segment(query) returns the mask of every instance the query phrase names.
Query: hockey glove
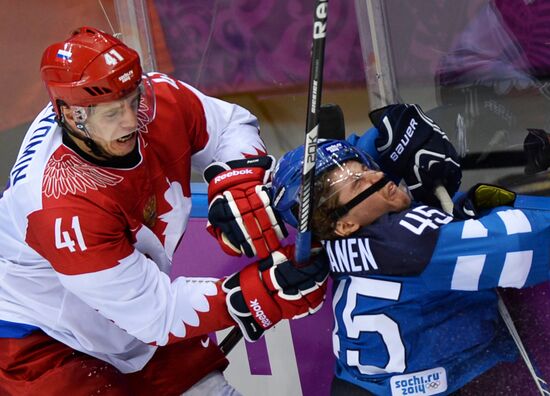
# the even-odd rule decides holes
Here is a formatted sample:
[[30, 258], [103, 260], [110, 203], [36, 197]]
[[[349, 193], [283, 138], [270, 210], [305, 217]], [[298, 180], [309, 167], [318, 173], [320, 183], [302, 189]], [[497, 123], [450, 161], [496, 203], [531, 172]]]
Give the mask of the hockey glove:
[[528, 134], [524, 140], [524, 150], [526, 157], [527, 163], [524, 170], [526, 174], [532, 174], [546, 170], [550, 165], [550, 135], [541, 129], [528, 129]]
[[226, 163], [217, 162], [210, 165], [204, 170], [204, 177], [208, 185], [208, 198], [209, 204], [207, 229], [210, 234], [216, 237], [224, 252], [230, 255], [239, 256], [243, 254], [250, 257], [266, 258], [273, 251], [280, 247], [280, 241], [288, 235], [285, 225], [273, 209], [267, 183], [270, 182], [271, 172], [275, 162], [272, 156], [259, 157], [230, 161]]
[[439, 206], [439, 201], [434, 194], [434, 189], [438, 184], [442, 184], [451, 196], [457, 191], [460, 185], [462, 175], [456, 151], [445, 134], [431, 119], [427, 117], [417, 105], [397, 104], [375, 110], [369, 114], [370, 119], [379, 132], [374, 144], [379, 153], [380, 164], [384, 170], [394, 176], [403, 178], [415, 200], [433, 206]]
[[222, 285], [223, 292], [227, 293], [226, 300], [229, 312], [234, 321], [238, 324], [245, 338], [249, 341], [257, 341], [265, 331], [283, 319], [293, 319], [309, 315], [320, 309], [325, 298], [326, 282], [329, 272], [328, 261], [324, 253], [320, 253], [320, 248], [312, 252], [312, 257], [306, 265], [298, 266], [292, 261], [294, 254], [294, 246], [288, 246], [275, 251], [267, 258], [252, 264], [227, 278]]
[[455, 218], [462, 219], [478, 218], [482, 213], [485, 210], [500, 206], [513, 206], [517, 195], [511, 191], [501, 187], [493, 185], [480, 183], [470, 188], [467, 193], [462, 196], [454, 206], [453, 215]]

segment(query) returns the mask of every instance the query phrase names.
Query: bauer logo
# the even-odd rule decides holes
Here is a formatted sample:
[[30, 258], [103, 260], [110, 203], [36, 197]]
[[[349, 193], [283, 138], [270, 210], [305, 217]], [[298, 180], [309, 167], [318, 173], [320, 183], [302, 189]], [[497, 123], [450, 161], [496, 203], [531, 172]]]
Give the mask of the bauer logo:
[[444, 368], [440, 367], [432, 369], [404, 375], [395, 376], [390, 379], [390, 387], [391, 385], [392, 396], [417, 395], [435, 395], [440, 394], [446, 391], [448, 386], [447, 383], [446, 372]]
[[398, 160], [399, 156], [402, 154], [406, 147], [409, 143], [416, 130], [418, 123], [414, 118], [411, 118], [409, 125], [405, 131], [404, 136], [400, 141], [393, 152], [390, 155], [390, 157], [394, 162]]

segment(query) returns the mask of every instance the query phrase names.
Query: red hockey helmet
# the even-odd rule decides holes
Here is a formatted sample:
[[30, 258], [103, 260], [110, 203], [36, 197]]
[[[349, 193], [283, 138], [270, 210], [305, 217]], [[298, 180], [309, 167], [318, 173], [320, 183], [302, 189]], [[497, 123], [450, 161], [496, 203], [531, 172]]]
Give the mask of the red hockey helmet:
[[81, 27], [73, 32], [70, 38], [62, 42], [56, 43], [50, 46], [44, 51], [41, 63], [41, 77], [45, 84], [56, 113], [60, 117], [59, 100], [70, 106], [87, 106], [119, 99], [127, 95], [138, 87], [142, 79], [142, 70], [138, 53], [113, 36], [91, 27]]

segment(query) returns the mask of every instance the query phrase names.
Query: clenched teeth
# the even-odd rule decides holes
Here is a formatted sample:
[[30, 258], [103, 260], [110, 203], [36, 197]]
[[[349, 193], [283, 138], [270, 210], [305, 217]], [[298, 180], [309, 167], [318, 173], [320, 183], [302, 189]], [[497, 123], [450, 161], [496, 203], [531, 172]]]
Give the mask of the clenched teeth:
[[133, 132], [129, 134], [122, 137], [116, 140], [119, 142], [123, 143], [129, 140], [134, 136], [135, 132]]

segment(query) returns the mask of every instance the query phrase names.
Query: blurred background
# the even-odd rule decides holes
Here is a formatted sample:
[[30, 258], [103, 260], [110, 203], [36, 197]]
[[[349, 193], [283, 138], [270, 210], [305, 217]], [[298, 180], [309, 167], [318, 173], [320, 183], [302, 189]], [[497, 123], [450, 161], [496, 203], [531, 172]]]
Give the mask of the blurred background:
[[[544, 142], [550, 129], [549, 95], [550, 53], [550, 2], [538, 0], [426, 0], [413, 2], [402, 0], [330, 0], [322, 103], [337, 103], [344, 111], [347, 133], [361, 133], [371, 126], [367, 115], [370, 110], [394, 102], [418, 103], [444, 129], [459, 151], [465, 173], [462, 190], [479, 181], [504, 183], [520, 191], [539, 192], [547, 189], [545, 163], [525, 173], [529, 153], [524, 150], [524, 140], [529, 133]], [[0, 98], [0, 182], [5, 183], [27, 126], [48, 99], [39, 78], [39, 64], [43, 49], [50, 44], [63, 39], [77, 26], [91, 25], [112, 33], [120, 33], [125, 42], [140, 52], [146, 70], [158, 70], [187, 82], [208, 94], [241, 104], [260, 118], [262, 137], [275, 157], [302, 143], [305, 124], [311, 40], [313, 2], [308, 0], [86, 0], [76, 2], [61, 0], [15, 2], [2, 0], [0, 52], [2, 56], [0, 83], [4, 93]]]

